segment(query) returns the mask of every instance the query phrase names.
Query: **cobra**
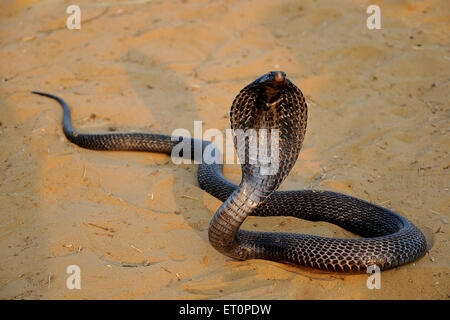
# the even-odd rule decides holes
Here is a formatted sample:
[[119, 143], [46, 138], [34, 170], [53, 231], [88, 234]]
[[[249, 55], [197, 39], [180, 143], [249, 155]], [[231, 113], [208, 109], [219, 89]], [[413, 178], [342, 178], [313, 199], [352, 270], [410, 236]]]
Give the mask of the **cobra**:
[[[305, 135], [307, 123], [307, 105], [300, 89], [290, 81], [282, 71], [272, 71], [260, 77], [243, 88], [233, 101], [230, 114], [231, 128], [244, 130], [255, 129], [278, 130], [278, 167], [274, 174], [261, 174], [261, 163], [248, 161], [248, 155], [241, 159], [242, 178], [238, 186], [224, 178], [222, 163], [200, 163], [198, 171], [198, 181], [201, 188], [223, 202], [211, 220], [208, 232], [210, 244], [221, 253], [236, 259], [264, 259], [334, 272], [359, 273], [366, 272], [369, 266], [375, 265], [384, 270], [406, 264], [423, 256], [427, 249], [426, 239], [420, 230], [406, 218], [388, 209], [351, 196], [329, 191], [313, 190], [276, 191], [288, 175], [298, 158]], [[69, 107], [65, 101], [51, 94], [33, 91], [33, 93], [51, 98], [59, 102], [63, 108], [63, 132], [72, 143], [87, 149], [102, 150], [144, 151], [171, 154], [173, 148], [182, 141], [193, 144], [201, 142], [202, 150], [213, 143], [206, 141], [197, 141], [193, 139], [152, 133], [113, 133], [95, 134], [79, 133], [72, 127]], [[262, 217], [275, 216], [289, 216], [312, 221], [323, 221], [335, 224], [362, 237], [360, 238], [329, 238], [315, 235], [291, 233], [250, 231], [239, 228], [249, 215]], [[249, 145], [248, 138], [243, 147], [248, 153]], [[181, 156], [194, 158], [192, 152]]]

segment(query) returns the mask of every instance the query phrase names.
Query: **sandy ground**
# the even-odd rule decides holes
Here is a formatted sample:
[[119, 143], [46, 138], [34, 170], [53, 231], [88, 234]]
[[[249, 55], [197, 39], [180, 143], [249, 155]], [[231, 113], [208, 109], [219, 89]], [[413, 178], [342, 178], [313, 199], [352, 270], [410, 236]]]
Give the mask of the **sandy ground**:
[[[0, 102], [0, 297], [18, 299], [200, 299], [448, 299], [450, 295], [449, 214], [449, 147], [450, 1], [443, 1], [210, 1], [75, 1], [82, 9], [81, 31], [66, 29], [66, 8], [74, 1], [2, 1], [0, 5]], [[193, 129], [193, 120], [203, 120], [203, 128], [229, 129], [228, 109], [239, 90], [261, 74], [279, 68], [303, 90], [310, 108], [308, 130], [301, 156], [282, 189], [318, 188], [347, 193], [385, 206], [404, 215], [424, 231], [429, 243], [429, 252], [419, 261], [381, 274], [381, 290], [370, 290], [365, 286], [368, 276], [324, 273], [262, 260], [234, 261], [215, 251], [208, 243], [207, 227], [220, 202], [201, 190], [196, 181], [196, 165], [174, 165], [168, 156], [155, 154], [88, 151], [68, 143], [61, 130], [61, 109], [54, 101], [30, 94], [29, 90], [40, 90], [61, 96], [71, 104], [74, 126], [82, 132], [127, 131], [150, 131], [170, 134], [175, 128]], [[281, 218], [249, 218], [244, 227], [252, 230], [301, 232], [333, 237], [355, 237], [334, 225]], [[382, 30], [366, 29], [366, 7], [374, 2], [381, 7]], [[68, 265], [78, 265], [81, 270], [81, 290], [69, 290], [66, 286]], [[239, 166], [226, 167], [226, 176], [239, 182]]]

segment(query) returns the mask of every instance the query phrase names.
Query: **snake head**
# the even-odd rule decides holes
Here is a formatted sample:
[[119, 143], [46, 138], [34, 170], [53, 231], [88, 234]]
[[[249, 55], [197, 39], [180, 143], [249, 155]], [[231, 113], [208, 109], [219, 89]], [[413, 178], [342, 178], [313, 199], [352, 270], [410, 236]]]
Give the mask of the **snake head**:
[[283, 90], [287, 85], [289, 81], [286, 77], [285, 72], [281, 71], [270, 71], [257, 79], [251, 84], [253, 85], [262, 86], [265, 92], [265, 95], [267, 99], [267, 102], [271, 103], [277, 100]]
[[284, 85], [286, 81], [286, 76], [285, 72], [281, 71], [270, 71], [257, 79], [253, 82], [256, 84], [257, 83], [274, 87]]

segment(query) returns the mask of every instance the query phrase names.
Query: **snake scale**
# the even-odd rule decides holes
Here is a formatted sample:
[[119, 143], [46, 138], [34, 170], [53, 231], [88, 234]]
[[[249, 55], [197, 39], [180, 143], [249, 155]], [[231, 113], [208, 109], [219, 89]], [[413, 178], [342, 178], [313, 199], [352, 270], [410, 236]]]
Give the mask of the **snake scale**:
[[[242, 178], [238, 187], [223, 177], [223, 164], [201, 162], [198, 171], [198, 179], [200, 187], [223, 202], [211, 221], [208, 232], [210, 244], [221, 253], [236, 259], [264, 259], [333, 272], [358, 273], [367, 272], [368, 266], [375, 265], [384, 270], [402, 265], [422, 257], [427, 249], [426, 239], [420, 230], [407, 219], [388, 209], [351, 196], [329, 191], [310, 190], [276, 191], [297, 160], [305, 135], [307, 120], [307, 105], [300, 89], [291, 82], [282, 71], [272, 71], [260, 77], [242, 89], [233, 101], [230, 114], [232, 130], [257, 129], [278, 130], [278, 170], [273, 174], [262, 174], [261, 163], [249, 160], [249, 156], [244, 153], [245, 159], [241, 159]], [[72, 127], [69, 107], [61, 98], [45, 93], [33, 91], [33, 93], [49, 97], [59, 102], [64, 109], [63, 130], [69, 140], [80, 147], [97, 150], [117, 150], [144, 151], [171, 154], [173, 148], [182, 141], [187, 141], [193, 146], [199, 142], [203, 151], [213, 143], [207, 141], [149, 133], [117, 133], [91, 134], [79, 133]], [[329, 238], [306, 234], [250, 231], [239, 228], [248, 215], [257, 216], [289, 216], [312, 221], [323, 221], [335, 224], [363, 238]], [[244, 142], [244, 151], [249, 151], [249, 137]], [[194, 158], [194, 147], [190, 153], [179, 156]]]

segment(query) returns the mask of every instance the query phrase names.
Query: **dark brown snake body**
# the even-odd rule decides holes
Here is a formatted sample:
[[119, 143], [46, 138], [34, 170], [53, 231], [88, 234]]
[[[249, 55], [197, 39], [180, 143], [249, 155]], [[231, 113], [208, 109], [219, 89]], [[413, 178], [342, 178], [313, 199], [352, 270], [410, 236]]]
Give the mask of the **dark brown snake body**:
[[[366, 272], [369, 266], [375, 265], [384, 270], [410, 262], [423, 256], [427, 249], [425, 238], [420, 230], [405, 218], [390, 210], [357, 198], [334, 192], [313, 190], [275, 191], [288, 174], [297, 160], [305, 135], [307, 119], [307, 106], [300, 90], [278, 70], [264, 75], [242, 89], [233, 102], [230, 115], [232, 130], [265, 129], [270, 131], [277, 129], [279, 133], [279, 143], [278, 168], [275, 174], [261, 174], [261, 163], [251, 163], [246, 152], [242, 160], [242, 182], [237, 186], [225, 179], [222, 173], [222, 164], [201, 163], [197, 174], [200, 187], [223, 202], [211, 221], [208, 234], [211, 245], [223, 254], [238, 259], [264, 259], [293, 264], [329, 271], [355, 273]], [[194, 147], [198, 142], [203, 150], [212, 144], [206, 141], [148, 133], [124, 133], [90, 134], [78, 133], [72, 128], [69, 108], [61, 98], [45, 93], [33, 92], [56, 100], [64, 107], [63, 130], [69, 140], [81, 147], [98, 150], [118, 150], [145, 151], [171, 154], [173, 148], [182, 141], [191, 143], [191, 155], [179, 154], [184, 157], [194, 158]], [[239, 228], [248, 215], [257, 216], [291, 216], [312, 221], [325, 221], [335, 224], [365, 238], [337, 239], [305, 234], [249, 231]], [[248, 136], [242, 149], [248, 153], [249, 147]]]

